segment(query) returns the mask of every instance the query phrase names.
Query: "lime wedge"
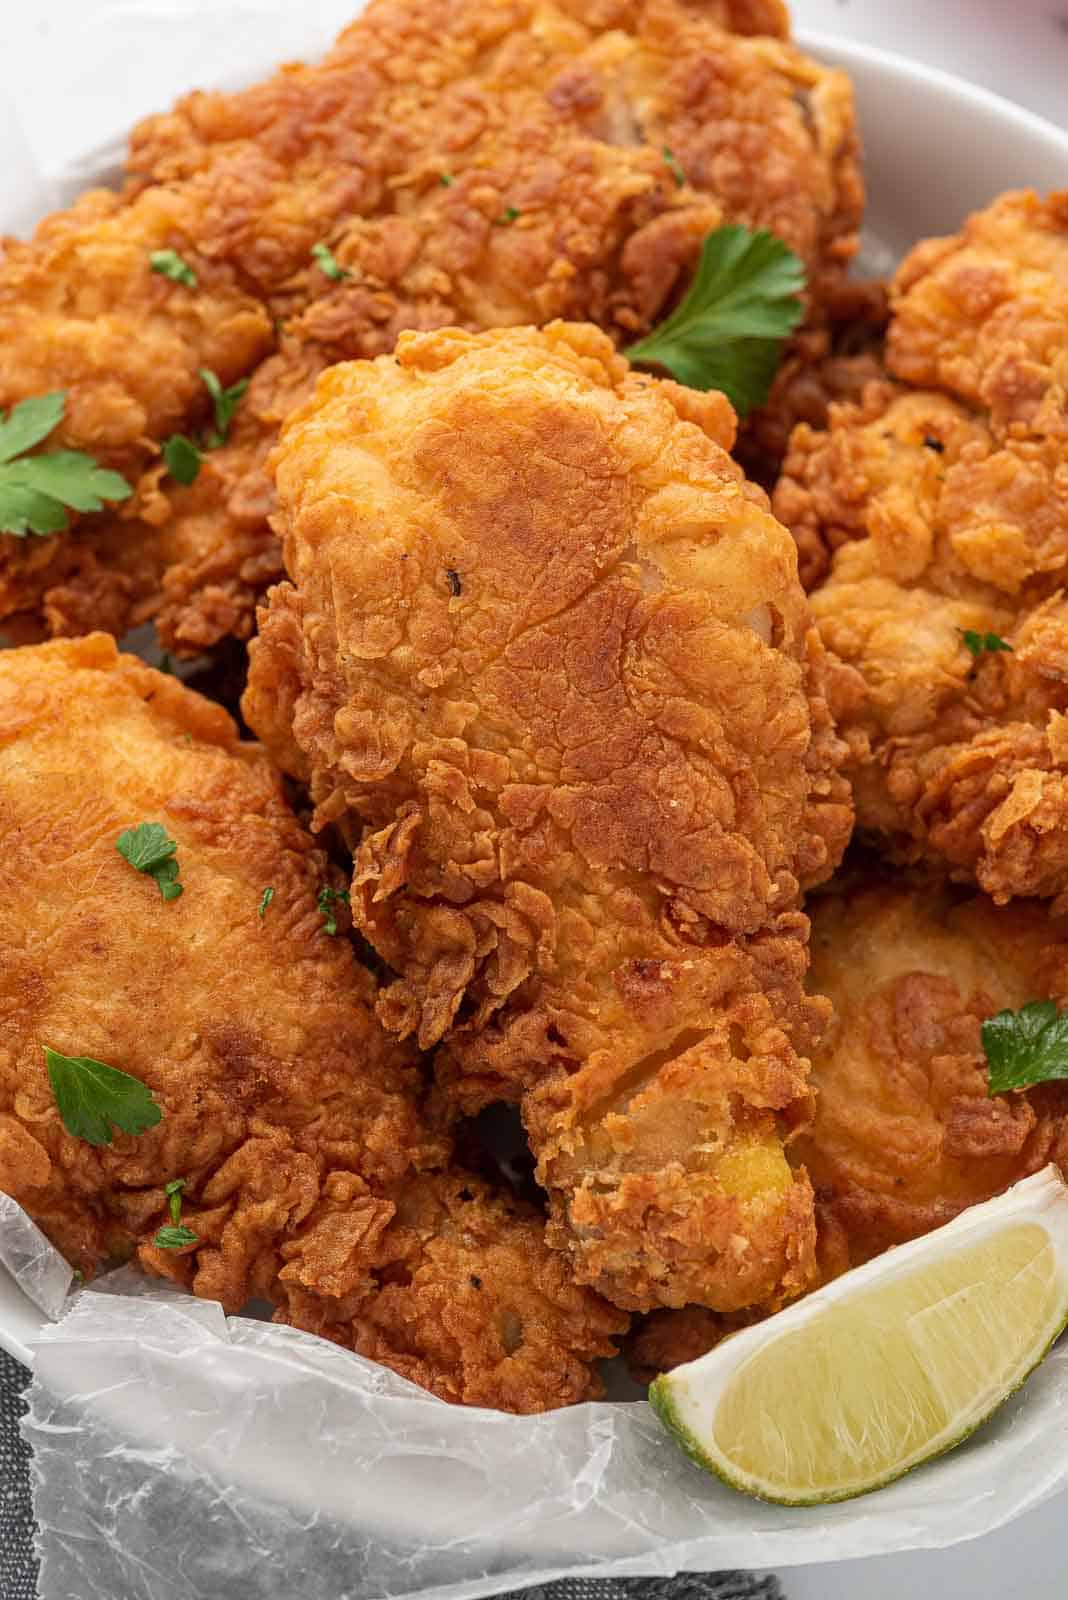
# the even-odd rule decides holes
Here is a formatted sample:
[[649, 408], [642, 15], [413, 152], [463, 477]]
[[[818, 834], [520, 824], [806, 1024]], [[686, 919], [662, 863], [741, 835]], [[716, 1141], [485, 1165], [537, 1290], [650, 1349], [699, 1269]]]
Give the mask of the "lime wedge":
[[890, 1251], [767, 1320], [728, 1338], [707, 1355], [655, 1380], [649, 1398], [662, 1421], [696, 1462], [741, 1491], [778, 1503], [800, 1505], [842, 1500], [876, 1489], [962, 1441], [1020, 1386], [1068, 1323], [1068, 1187], [1052, 1166], [924, 1237]]

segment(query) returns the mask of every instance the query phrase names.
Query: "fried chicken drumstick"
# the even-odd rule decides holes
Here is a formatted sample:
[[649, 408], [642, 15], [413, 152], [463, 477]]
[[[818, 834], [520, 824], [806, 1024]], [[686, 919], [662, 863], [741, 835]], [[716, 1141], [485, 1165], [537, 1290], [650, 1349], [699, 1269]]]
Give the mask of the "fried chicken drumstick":
[[799, 881], [826, 877], [843, 849], [851, 814], [819, 693], [820, 669], [789, 538], [727, 455], [734, 419], [726, 400], [633, 373], [594, 327], [560, 324], [474, 336], [456, 330], [401, 337], [396, 357], [334, 367], [286, 428], [276, 464], [289, 583], [273, 590], [252, 653], [244, 713], [282, 767], [309, 782], [319, 824], [337, 822], [354, 848], [353, 917], [398, 977], [379, 1003], [386, 1026], [439, 1051], [439, 1076], [465, 1111], [502, 1099], [519, 1101], [553, 1208], [550, 1235], [578, 1276], [629, 1309], [697, 1300], [725, 1308], [780, 1301], [809, 1281], [814, 1233], [810, 1186], [786, 1165], [782, 1139], [809, 1114], [806, 1052], [826, 1009], [802, 995], [807, 925], [797, 908]]
[[[543, 1218], [450, 1164], [449, 1132], [425, 1110], [426, 1086], [414, 1051], [387, 1038], [373, 1018], [373, 985], [344, 936], [330, 937], [316, 903], [320, 888], [338, 884], [336, 872], [286, 806], [279, 779], [258, 747], [240, 743], [227, 713], [97, 637], [0, 652], [0, 1187], [20, 1202], [73, 1264], [88, 1274], [108, 1259], [129, 1257], [236, 1311], [252, 1296], [274, 1301], [277, 1319], [333, 1337], [453, 1401], [534, 1412], [601, 1393], [591, 1361], [610, 1352], [626, 1319], [568, 1278], [564, 1261], [545, 1245]], [[43, 1047], [104, 1062], [148, 1084], [163, 1113], [155, 1128], [97, 1147], [65, 1130], [46, 1072]], [[165, 903], [153, 879], [134, 870], [115, 848], [120, 831], [157, 820], [177, 842], [182, 895]], [[164, 1186], [184, 1178], [182, 1219], [197, 1241], [172, 1251], [152, 1243], [167, 1214]]]
[[887, 348], [888, 370], [903, 382], [871, 385], [860, 405], [833, 408], [829, 432], [798, 428], [774, 502], [777, 514], [796, 534], [809, 581], [818, 581], [836, 549], [830, 574], [813, 595], [813, 611], [825, 643], [853, 670], [842, 677], [835, 707], [849, 751], [859, 821], [901, 860], [925, 859], [963, 881], [972, 880], [998, 901], [1040, 895], [1068, 905], [1068, 613], [1063, 592], [1068, 572], [1068, 191], [1041, 202], [1035, 194], [1008, 194], [969, 220], [959, 237], [920, 244], [896, 275]]
[[[195, 94], [133, 133], [124, 194], [94, 193], [0, 257], [0, 407], [52, 387], [69, 392], [63, 442], [93, 449], [141, 484], [122, 512], [81, 520], [72, 533], [46, 540], [0, 537], [0, 617], [13, 616], [23, 633], [78, 633], [102, 624], [115, 631], [158, 611], [165, 645], [187, 656], [252, 632], [256, 601], [281, 571], [264, 462], [288, 407], [309, 395], [318, 372], [333, 361], [390, 351], [400, 330], [458, 324], [475, 329], [569, 317], [599, 321], [623, 344], [645, 333], [684, 289], [706, 233], [727, 219], [773, 229], [802, 256], [810, 276], [806, 362], [823, 350], [823, 303], [835, 294], [854, 251], [863, 198], [849, 80], [794, 48], [779, 4], [636, 0], [607, 7], [589, 0], [374, 0], [317, 66], [292, 66], [238, 94]], [[196, 483], [184, 488], [163, 474], [155, 449], [171, 430], [203, 426], [211, 410], [199, 369], [212, 368], [228, 384], [266, 355], [238, 412], [229, 444], [208, 453]], [[158, 248], [174, 249], [198, 278], [195, 288], [152, 273], [150, 255]], [[322, 269], [311, 250], [325, 241], [333, 252]]]

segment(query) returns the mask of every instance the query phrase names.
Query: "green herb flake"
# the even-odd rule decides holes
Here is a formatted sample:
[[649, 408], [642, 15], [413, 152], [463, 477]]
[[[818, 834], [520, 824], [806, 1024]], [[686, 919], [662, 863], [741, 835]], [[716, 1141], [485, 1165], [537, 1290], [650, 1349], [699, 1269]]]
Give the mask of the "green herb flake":
[[320, 269], [327, 278], [333, 281], [338, 282], [351, 277], [350, 271], [339, 264], [330, 248], [324, 243], [320, 242], [314, 245], [311, 252]]
[[168, 438], [162, 446], [162, 455], [170, 475], [179, 483], [185, 486], [191, 485], [197, 479], [203, 457], [201, 451], [191, 439], [184, 435], [175, 433]]
[[988, 1064], [988, 1093], [993, 1095], [1039, 1083], [1068, 1078], [1068, 1014], [1060, 1016], [1053, 1000], [1026, 1002], [1017, 1013], [1005, 1009], [981, 1025], [982, 1041]]
[[114, 503], [127, 499], [134, 491], [120, 474], [100, 467], [93, 457], [81, 451], [61, 450], [34, 455], [25, 455], [54, 431], [65, 413], [66, 391], [56, 391], [24, 400], [5, 414], [0, 411], [0, 534], [45, 536], [67, 530], [68, 511], [93, 512], [102, 510], [105, 502]]
[[185, 1225], [167, 1225], [160, 1228], [154, 1237], [152, 1242], [156, 1248], [170, 1250], [177, 1250], [196, 1243], [199, 1235]]
[[63, 1124], [69, 1134], [97, 1147], [112, 1143], [113, 1128], [130, 1135], [138, 1135], [161, 1122], [162, 1111], [145, 1084], [128, 1074], [90, 1057], [70, 1057], [43, 1045], [43, 1051], [52, 1092]]
[[317, 907], [324, 920], [324, 932], [330, 936], [336, 936], [338, 929], [336, 915], [335, 904], [340, 902], [348, 904], [350, 900], [350, 892], [346, 890], [336, 890], [329, 886], [325, 886], [319, 890], [317, 898]]
[[267, 910], [272, 901], [275, 896], [275, 889], [272, 887], [266, 887], [263, 891], [258, 910], [258, 917], [263, 920]]
[[245, 377], [225, 389], [215, 373], [206, 367], [198, 370], [213, 400], [215, 428], [206, 435], [204, 442], [208, 449], [217, 449], [226, 441], [236, 408], [248, 388], [249, 380]]
[[136, 870], [154, 878], [164, 901], [174, 900], [183, 893], [183, 885], [177, 881], [180, 869], [176, 858], [177, 842], [169, 838], [163, 826], [157, 823], [140, 823], [136, 828], [123, 830], [116, 841], [116, 849]]
[[494, 226], [505, 226], [509, 225], [519, 218], [522, 213], [517, 207], [509, 204], [500, 215], [493, 219]]
[[686, 178], [682, 167], [670, 148], [665, 146], [662, 151], [663, 158], [678, 186], [683, 187], [686, 183]]
[[439, 174], [439, 181], [442, 186], [446, 187], [450, 187], [454, 184], [455, 180], [452, 174], [446, 173]]
[[753, 231], [738, 225], [725, 225], [706, 236], [694, 281], [676, 309], [644, 338], [624, 352], [633, 363], [663, 367], [681, 383], [699, 390], [720, 389], [742, 417], [765, 401], [778, 366], [782, 342], [796, 328], [803, 315], [804, 266], [795, 254], [776, 236], [764, 230]]
[[176, 1224], [180, 1222], [182, 1207], [182, 1192], [186, 1185], [187, 1179], [179, 1178], [170, 1181], [165, 1185], [164, 1192], [166, 1198], [172, 1223]]
[[177, 283], [183, 284], [194, 289], [198, 281], [196, 273], [173, 249], [162, 249], [151, 252], [149, 258], [151, 270]]
[[972, 630], [960, 630], [965, 647], [975, 659], [985, 652], [993, 653], [1000, 652], [1013, 652], [1013, 647], [993, 632], [982, 633]]

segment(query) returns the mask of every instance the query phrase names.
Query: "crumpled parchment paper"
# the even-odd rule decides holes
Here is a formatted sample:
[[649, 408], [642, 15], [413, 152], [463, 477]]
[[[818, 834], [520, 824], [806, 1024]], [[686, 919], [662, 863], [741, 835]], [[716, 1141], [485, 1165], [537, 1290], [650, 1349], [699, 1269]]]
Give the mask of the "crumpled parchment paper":
[[[34, 1451], [35, 1510], [41, 1531], [41, 1600], [293, 1600], [466, 1600], [567, 1575], [622, 1576], [786, 1565], [943, 1546], [990, 1531], [1068, 1486], [1068, 1344], [1063, 1343], [995, 1419], [956, 1451], [865, 1500], [798, 1511], [750, 1501], [701, 1473], [678, 1450], [645, 1402], [588, 1404], [529, 1419], [451, 1407], [375, 1364], [295, 1329], [237, 1317], [126, 1267], [73, 1294], [32, 1345], [34, 1364], [24, 1431]], [[0, 1240], [6, 1265], [25, 1292], [50, 1300], [69, 1271], [12, 1201], [0, 1202]]]
[[[1063, 1344], [996, 1418], [956, 1452], [868, 1499], [814, 1510], [787, 1510], [747, 1500], [701, 1474], [675, 1447], [644, 1402], [593, 1404], [533, 1419], [451, 1408], [376, 1365], [295, 1330], [236, 1317], [126, 1269], [68, 1297], [71, 1271], [15, 1203], [0, 1195], [0, 1263], [48, 1319], [36, 1343], [25, 1431], [34, 1451], [35, 1508], [40, 1527], [41, 1600], [467, 1600], [567, 1575], [657, 1575], [731, 1567], [771, 1567], [945, 1546], [992, 1530], [1068, 1486], [1068, 1347]], [[17, 231], [107, 172], [131, 122], [194, 85], [225, 86], [253, 79], [286, 57], [314, 55], [360, 7], [355, 0], [51, 0], [6, 8], [0, 71], [0, 229]]]

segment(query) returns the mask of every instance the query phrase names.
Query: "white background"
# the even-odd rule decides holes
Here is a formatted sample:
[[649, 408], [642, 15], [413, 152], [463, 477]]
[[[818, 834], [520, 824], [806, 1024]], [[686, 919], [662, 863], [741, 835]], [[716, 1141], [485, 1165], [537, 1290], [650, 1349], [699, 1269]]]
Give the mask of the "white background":
[[[166, 105], [174, 84], [221, 79], [213, 43], [212, 0], [2, 0], [4, 47], [0, 63], [0, 141], [7, 170], [4, 187], [10, 194], [13, 172], [50, 173], [122, 130], [134, 116]], [[793, 0], [798, 30], [838, 35], [891, 49], [962, 75], [1068, 126], [1068, 0]], [[1068, 1596], [1068, 1497], [1020, 1519], [1001, 1534], [944, 1552], [915, 1554], [823, 1567], [794, 1568], [782, 1575], [790, 1600], [902, 1600], [903, 1595], [953, 1600], [1060, 1600]], [[267, 0], [277, 10], [281, 32], [294, 56], [314, 53], [359, 6], [353, 0]], [[91, 26], [105, 10], [114, 21], [106, 31]], [[50, 84], [47, 96], [37, 92], [43, 77]], [[33, 219], [7, 216], [8, 225]]]

